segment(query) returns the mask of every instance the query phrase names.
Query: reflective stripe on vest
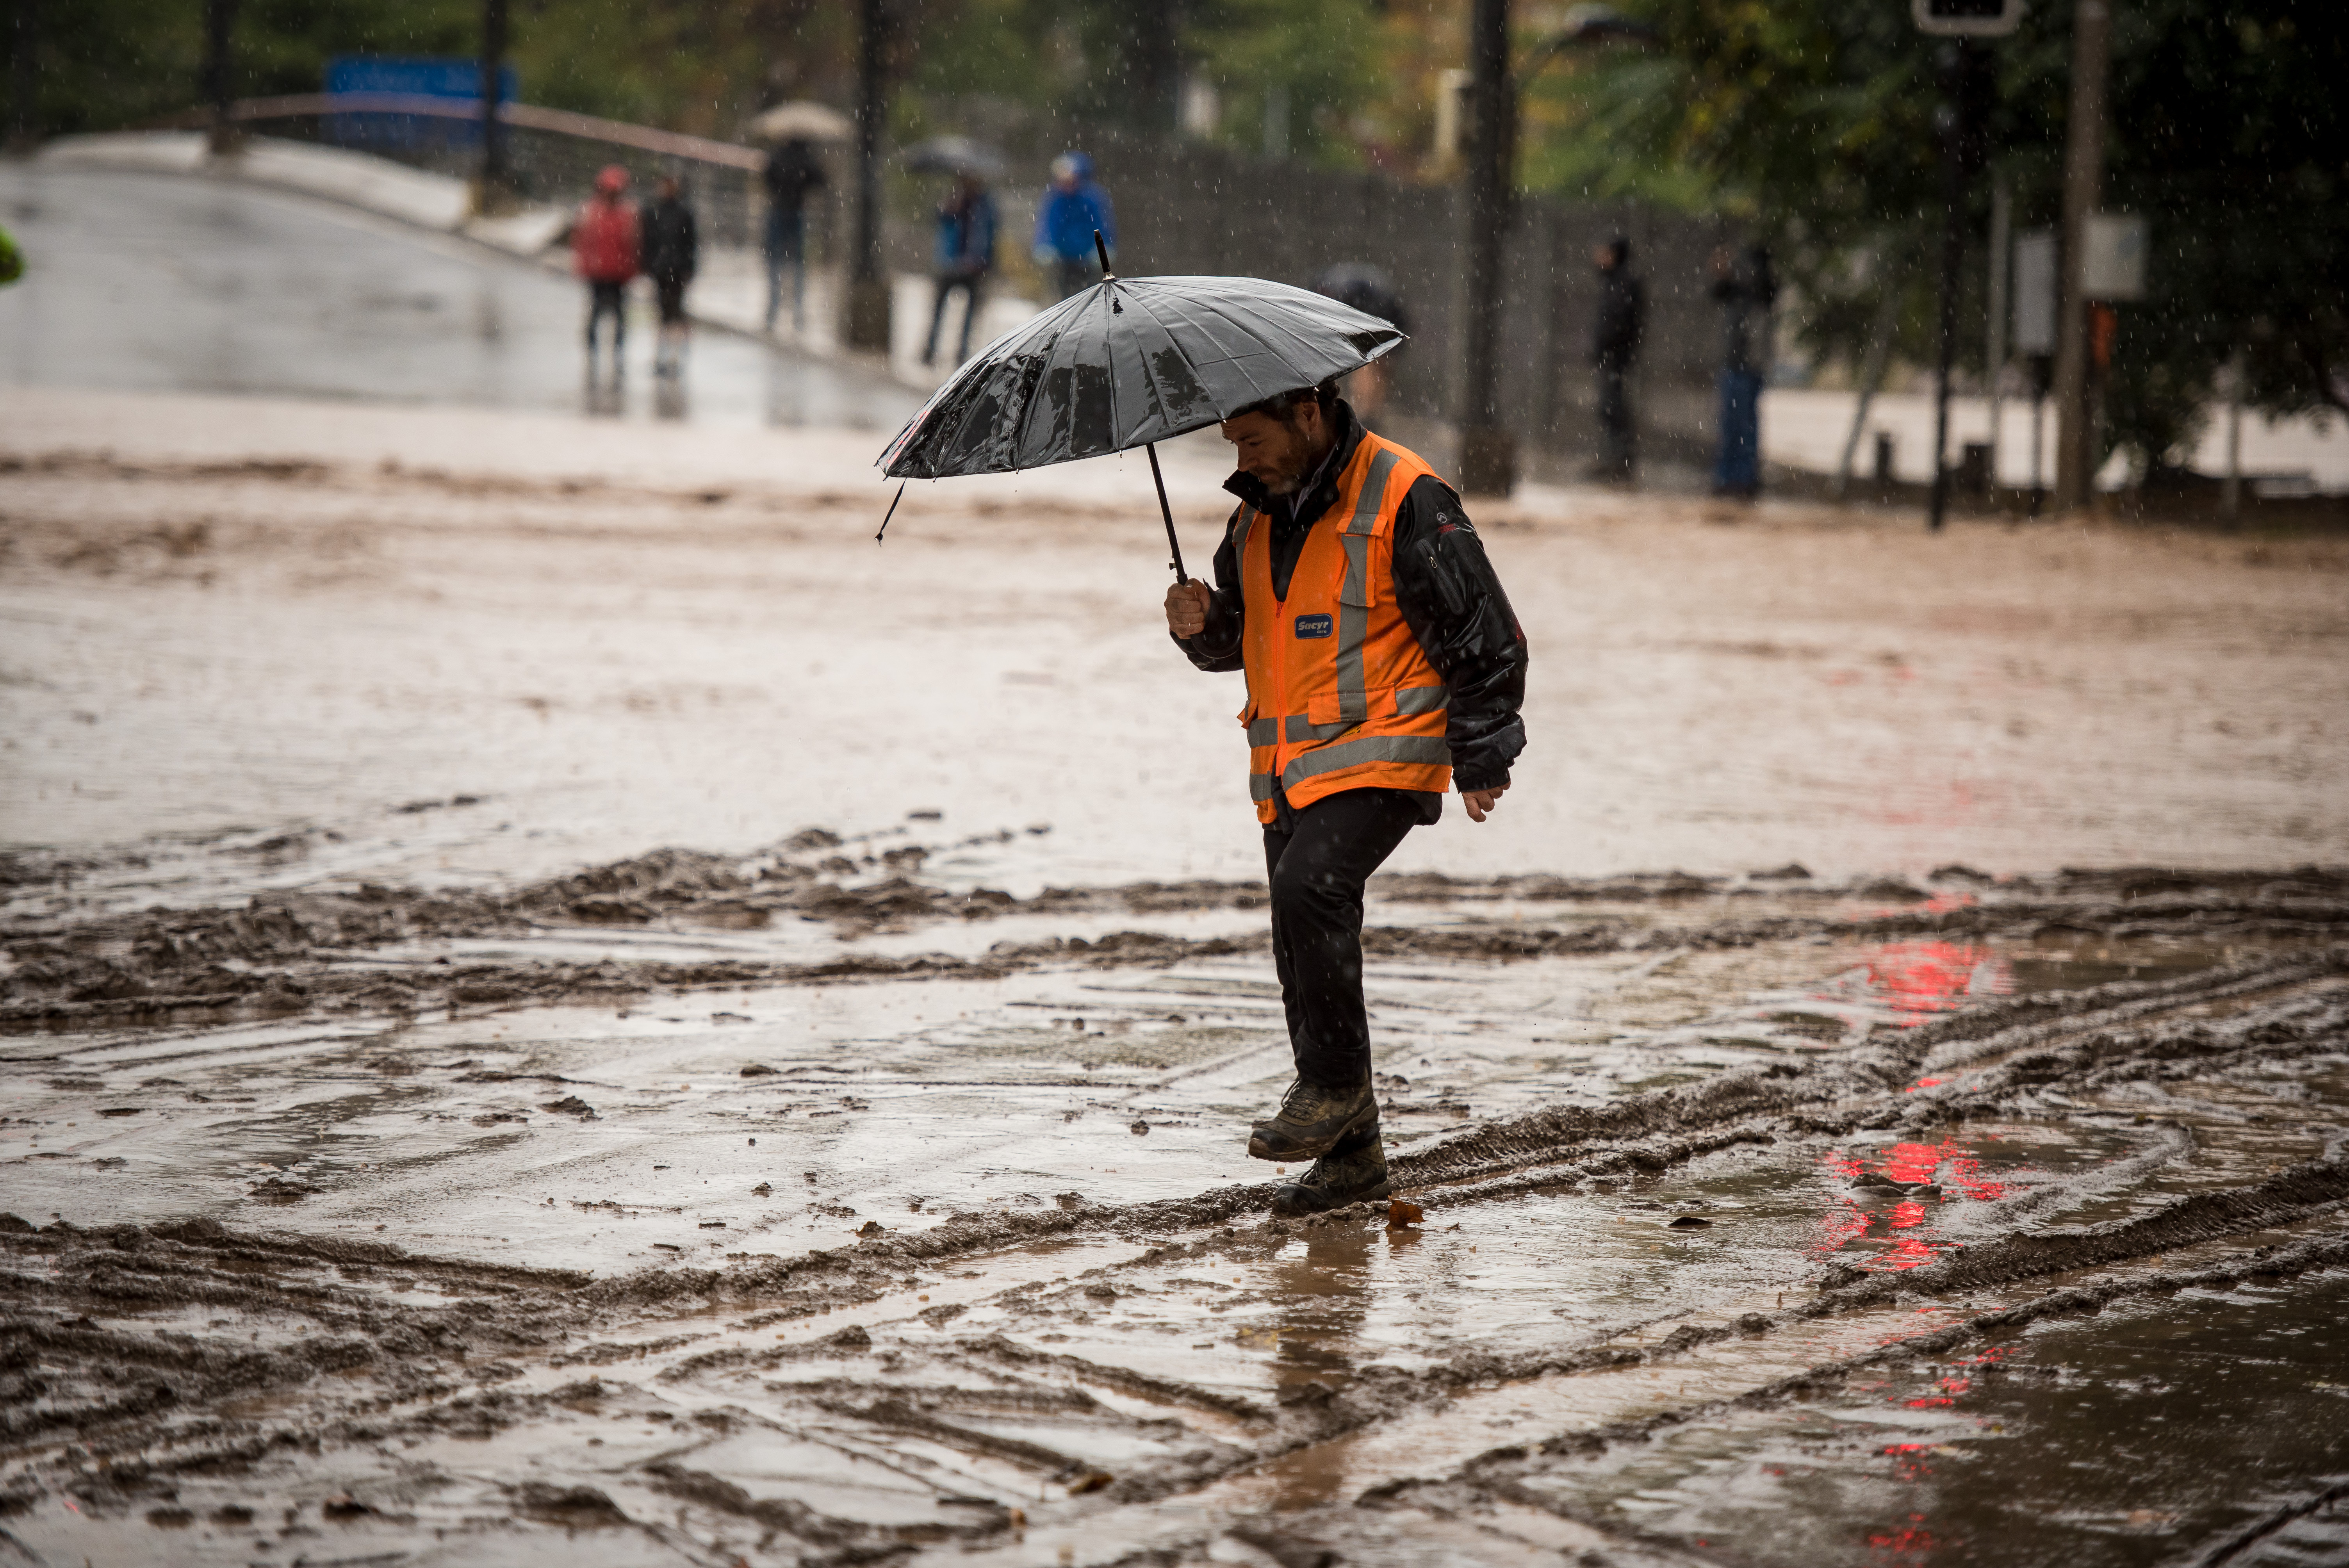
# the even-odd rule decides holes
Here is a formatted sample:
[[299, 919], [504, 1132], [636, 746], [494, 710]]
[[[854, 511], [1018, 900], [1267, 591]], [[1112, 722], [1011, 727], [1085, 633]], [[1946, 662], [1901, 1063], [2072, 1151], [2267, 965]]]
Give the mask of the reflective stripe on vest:
[[1340, 538], [1346, 552], [1346, 573], [1340, 597], [1339, 645], [1335, 654], [1340, 720], [1357, 724], [1369, 717], [1363, 664], [1363, 645], [1368, 636], [1370, 599], [1369, 565], [1371, 541], [1387, 486], [1398, 460], [1395, 451], [1382, 449], [1375, 455], [1361, 489], [1359, 500]]
[[1366, 786], [1440, 791], [1449, 787], [1450, 753], [1444, 736], [1448, 692], [1402, 617], [1392, 584], [1392, 528], [1396, 512], [1416, 479], [1432, 471], [1414, 454], [1367, 433], [1338, 480], [1339, 496], [1324, 529], [1318, 519], [1300, 548], [1288, 596], [1275, 597], [1270, 581], [1270, 521], [1252, 508], [1244, 511], [1236, 533], [1247, 613], [1242, 645], [1251, 698], [1242, 716], [1252, 754], [1248, 789], [1262, 821], [1275, 820], [1275, 797], [1285, 789], [1298, 809], [1336, 790]]

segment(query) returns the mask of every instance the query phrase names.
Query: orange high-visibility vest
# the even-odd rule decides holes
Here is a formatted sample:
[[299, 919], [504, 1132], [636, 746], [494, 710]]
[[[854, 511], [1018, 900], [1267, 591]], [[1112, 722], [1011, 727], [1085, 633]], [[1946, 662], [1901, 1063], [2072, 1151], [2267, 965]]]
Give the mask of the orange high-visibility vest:
[[1249, 788], [1261, 822], [1276, 820], [1275, 792], [1284, 789], [1294, 810], [1343, 789], [1372, 787], [1442, 792], [1449, 789], [1452, 758], [1446, 738], [1447, 691], [1401, 612], [1392, 588], [1392, 533], [1397, 513], [1413, 483], [1433, 471], [1415, 453], [1366, 432], [1337, 480], [1337, 500], [1307, 536], [1284, 600], [1275, 596], [1272, 578], [1270, 518], [1245, 507], [1237, 524], [1244, 603], [1243, 658], [1249, 699], [1240, 715], [1251, 748]]

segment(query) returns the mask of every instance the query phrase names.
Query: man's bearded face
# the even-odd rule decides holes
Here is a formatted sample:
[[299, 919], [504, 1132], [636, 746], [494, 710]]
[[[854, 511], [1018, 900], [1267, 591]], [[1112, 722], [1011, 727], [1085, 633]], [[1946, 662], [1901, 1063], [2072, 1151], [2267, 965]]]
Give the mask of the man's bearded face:
[[1220, 434], [1235, 447], [1237, 466], [1276, 496], [1288, 496], [1300, 488], [1312, 464], [1320, 427], [1319, 407], [1309, 403], [1293, 407], [1286, 418], [1261, 412], [1247, 413], [1223, 422]]

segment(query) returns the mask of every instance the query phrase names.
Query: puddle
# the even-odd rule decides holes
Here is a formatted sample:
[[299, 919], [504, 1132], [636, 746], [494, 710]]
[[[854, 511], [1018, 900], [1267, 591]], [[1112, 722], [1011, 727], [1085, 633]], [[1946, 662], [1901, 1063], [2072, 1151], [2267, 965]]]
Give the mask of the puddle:
[[[2088, 1568], [2192, 1561], [2349, 1477], [2349, 1357], [2336, 1327], [2349, 1308], [2349, 1274], [2338, 1271], [2275, 1287], [2199, 1292], [2116, 1305], [2090, 1323], [2056, 1320], [1941, 1362], [1916, 1362], [1854, 1377], [1838, 1390], [1763, 1411], [1736, 1411], [1588, 1460], [1533, 1464], [1516, 1484], [1578, 1518], [1686, 1543], [1732, 1543], [1743, 1561], [1789, 1567], [1915, 1562]], [[2319, 1508], [2244, 1543], [2230, 1563], [2298, 1564], [2349, 1559], [2349, 1513]]]

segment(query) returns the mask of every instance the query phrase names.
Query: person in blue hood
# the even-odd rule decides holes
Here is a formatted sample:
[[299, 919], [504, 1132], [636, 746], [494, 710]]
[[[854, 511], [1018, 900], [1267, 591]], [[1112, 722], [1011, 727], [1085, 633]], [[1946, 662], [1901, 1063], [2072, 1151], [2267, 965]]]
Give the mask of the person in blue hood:
[[1050, 166], [1050, 181], [1038, 211], [1033, 256], [1060, 300], [1098, 282], [1102, 272], [1092, 239], [1097, 228], [1113, 258], [1117, 242], [1112, 207], [1107, 192], [1093, 178], [1092, 159], [1085, 152], [1071, 150], [1056, 158]]

